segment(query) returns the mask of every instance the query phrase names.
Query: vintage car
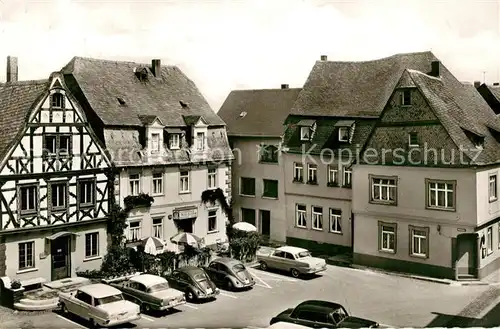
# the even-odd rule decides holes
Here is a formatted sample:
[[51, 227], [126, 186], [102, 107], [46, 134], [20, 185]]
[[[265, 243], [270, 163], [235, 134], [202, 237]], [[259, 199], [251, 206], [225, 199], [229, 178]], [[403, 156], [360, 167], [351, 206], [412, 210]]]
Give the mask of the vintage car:
[[286, 322], [300, 325], [312, 328], [374, 328], [379, 327], [378, 323], [373, 321], [350, 316], [342, 305], [332, 302], [316, 300], [309, 300], [301, 303], [294, 308], [287, 309], [275, 317], [270, 320], [270, 325], [280, 322]]
[[110, 285], [122, 291], [124, 297], [141, 306], [141, 312], [148, 312], [152, 310], [159, 311], [163, 311], [186, 303], [184, 293], [178, 290], [171, 288], [167, 280], [159, 276], [148, 274], [142, 274], [129, 278], [128, 280], [117, 283], [111, 283]]
[[214, 283], [220, 287], [224, 287], [229, 290], [250, 288], [255, 285], [255, 281], [251, 274], [247, 270], [245, 266], [238, 260], [232, 259], [233, 258], [222, 257], [214, 260], [204, 269]]
[[59, 304], [63, 313], [71, 313], [84, 319], [90, 322], [92, 327], [109, 327], [131, 322], [140, 319], [140, 306], [124, 299], [121, 291], [106, 284], [98, 283], [84, 286], [72, 292], [63, 292], [59, 294]]
[[285, 246], [274, 249], [275, 248], [261, 248], [257, 254], [257, 259], [260, 264], [260, 268], [263, 270], [271, 269], [289, 272], [293, 277], [297, 278], [301, 275], [310, 274], [314, 274], [326, 270], [326, 263], [324, 259], [312, 257], [308, 250], [301, 248], [289, 246]]
[[202, 268], [191, 266], [187, 266], [178, 269], [174, 271], [166, 278], [171, 286], [174, 288], [184, 292], [187, 300], [190, 301], [194, 301], [211, 299], [215, 299], [220, 292], [219, 290], [210, 278]]

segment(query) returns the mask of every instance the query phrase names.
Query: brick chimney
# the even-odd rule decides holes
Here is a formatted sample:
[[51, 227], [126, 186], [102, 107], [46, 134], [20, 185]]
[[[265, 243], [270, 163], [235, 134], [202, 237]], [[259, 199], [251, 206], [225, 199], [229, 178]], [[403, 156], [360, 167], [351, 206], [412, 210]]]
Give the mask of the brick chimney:
[[11, 56], [7, 56], [7, 62], [6, 77], [6, 81], [9, 82], [17, 82], [18, 80], [18, 58], [16, 57]]
[[289, 85], [287, 84], [281, 84], [281, 89], [289, 89]]
[[481, 86], [481, 82], [479, 81], [474, 81], [474, 86], [475, 88], [479, 88]]
[[152, 62], [152, 72], [155, 77], [161, 77], [161, 60], [159, 59], [153, 59]]
[[327, 61], [327, 55], [321, 55], [320, 59], [322, 60], [320, 61]]
[[440, 75], [440, 61], [432, 61], [431, 66], [431, 71], [430, 75], [435, 77], [439, 77]]

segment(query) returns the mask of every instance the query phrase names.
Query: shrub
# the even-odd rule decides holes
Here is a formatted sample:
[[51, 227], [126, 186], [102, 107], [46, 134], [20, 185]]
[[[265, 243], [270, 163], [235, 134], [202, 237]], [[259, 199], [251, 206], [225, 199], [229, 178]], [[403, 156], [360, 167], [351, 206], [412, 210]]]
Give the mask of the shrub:
[[11, 283], [11, 289], [20, 289], [22, 286], [21, 282], [18, 280], [13, 280]]
[[130, 273], [131, 269], [131, 249], [121, 245], [111, 245], [108, 249], [108, 251], [103, 260], [101, 271], [111, 276], [121, 275], [125, 273]]
[[150, 207], [154, 201], [154, 198], [149, 195], [145, 193], [141, 193], [137, 195], [130, 195], [124, 198], [125, 211], [129, 211], [138, 207]]
[[105, 278], [107, 275], [103, 272], [100, 270], [85, 270], [87, 271], [82, 271], [76, 272], [77, 277], [81, 277], [89, 279], [98, 279]]

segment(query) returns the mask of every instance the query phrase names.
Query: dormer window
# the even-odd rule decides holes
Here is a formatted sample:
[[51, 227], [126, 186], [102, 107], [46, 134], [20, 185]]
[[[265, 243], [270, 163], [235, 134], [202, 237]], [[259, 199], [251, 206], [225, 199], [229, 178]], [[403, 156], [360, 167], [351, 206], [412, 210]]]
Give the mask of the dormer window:
[[410, 106], [412, 103], [411, 95], [411, 91], [410, 89], [406, 89], [402, 91], [401, 96], [401, 105], [404, 106]]
[[170, 137], [170, 149], [175, 150], [180, 148], [180, 135], [178, 134], [172, 134]]
[[196, 149], [200, 151], [205, 149], [205, 133], [201, 132], [198, 132], [196, 138]]
[[477, 133], [471, 132], [473, 131], [467, 130], [462, 128], [462, 129], [467, 137], [476, 148], [481, 149], [483, 148], [484, 142], [484, 136], [482, 136]]
[[55, 92], [55, 93], [51, 95], [51, 104], [52, 108], [64, 108], [64, 96], [63, 94], [59, 92]]
[[151, 136], [151, 151], [155, 153], [159, 152], [160, 150], [160, 134], [156, 133], [153, 133]]
[[338, 140], [341, 142], [348, 142], [349, 140], [349, 127], [339, 127], [338, 134]]
[[306, 141], [310, 140], [311, 131], [310, 127], [301, 127], [300, 129], [300, 133], [301, 139], [302, 141]]
[[411, 147], [419, 147], [418, 136], [416, 132], [412, 132], [408, 134], [408, 145]]

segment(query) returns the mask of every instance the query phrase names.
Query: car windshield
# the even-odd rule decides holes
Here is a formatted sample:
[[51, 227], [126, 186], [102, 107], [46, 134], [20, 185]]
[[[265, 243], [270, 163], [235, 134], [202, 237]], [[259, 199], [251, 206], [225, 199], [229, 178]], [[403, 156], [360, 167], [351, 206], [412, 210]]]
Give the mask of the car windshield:
[[302, 251], [304, 252], [299, 252], [296, 256], [296, 258], [301, 258], [310, 257], [311, 255], [309, 251]]
[[239, 273], [237, 272], [242, 272], [246, 270], [245, 266], [242, 264], [237, 264], [232, 267], [232, 268], [234, 272]]
[[336, 309], [332, 312], [333, 319], [334, 319], [336, 323], [338, 323], [345, 319], [348, 315], [347, 314], [342, 307], [340, 307]]
[[123, 298], [122, 294], [115, 294], [117, 295], [113, 295], [95, 299], [95, 304], [96, 306], [113, 303], [114, 302], [123, 300]]
[[193, 276], [193, 277], [196, 282], [204, 289], [206, 289], [211, 288], [207, 278], [205, 274], [203, 273], [198, 273]]
[[156, 284], [148, 288], [148, 292], [151, 293], [153, 293], [165, 290], [170, 288], [169, 284], [166, 282], [162, 283]]

